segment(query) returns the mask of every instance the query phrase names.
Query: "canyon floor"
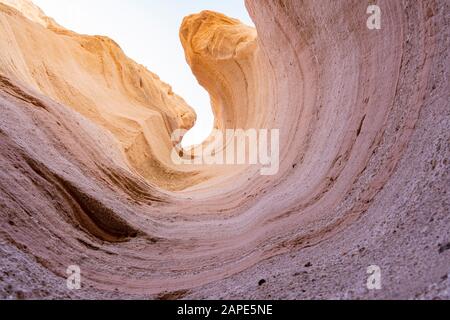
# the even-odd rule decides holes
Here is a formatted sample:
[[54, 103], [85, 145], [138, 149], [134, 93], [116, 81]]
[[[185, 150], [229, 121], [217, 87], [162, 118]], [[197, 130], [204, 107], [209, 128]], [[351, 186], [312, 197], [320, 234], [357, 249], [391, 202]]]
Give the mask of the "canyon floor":
[[[277, 175], [262, 176], [260, 166], [176, 165], [171, 161], [172, 131], [192, 128], [197, 117], [192, 108], [156, 75], [128, 57], [114, 40], [101, 36], [80, 35], [63, 27], [27, 0], [0, 0], [0, 299], [450, 299], [450, 2], [443, 0], [379, 0], [382, 22], [380, 31], [367, 28], [367, 1], [245, 0], [256, 29], [211, 10], [185, 17], [179, 35], [192, 71], [210, 95], [216, 129], [280, 129], [280, 166]], [[78, 265], [81, 271], [81, 290], [67, 288], [67, 267]], [[381, 290], [368, 289], [368, 267], [377, 266], [381, 283]]]

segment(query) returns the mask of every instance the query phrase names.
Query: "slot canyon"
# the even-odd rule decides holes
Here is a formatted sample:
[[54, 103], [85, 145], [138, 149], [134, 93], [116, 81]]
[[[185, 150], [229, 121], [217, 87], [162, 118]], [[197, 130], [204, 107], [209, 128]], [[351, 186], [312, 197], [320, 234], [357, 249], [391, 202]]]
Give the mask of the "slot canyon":
[[[369, 0], [244, 0], [255, 29], [231, 17], [208, 10], [185, 17], [179, 35], [188, 63], [198, 81], [210, 94], [216, 129], [279, 129], [279, 172], [274, 175], [260, 175], [260, 165], [175, 165], [170, 157], [174, 146], [171, 135], [176, 129], [192, 129], [197, 118], [193, 109], [153, 72], [129, 58], [115, 41], [105, 36], [80, 35], [63, 27], [28, 0], [0, 0], [0, 299], [448, 299], [450, 295], [450, 57], [450, 1], [376, 0], [382, 11], [382, 29], [371, 31], [367, 26]], [[80, 291], [66, 288], [67, 267], [76, 265], [81, 269], [82, 285]], [[376, 265], [381, 271], [382, 290], [367, 289], [368, 267]]]

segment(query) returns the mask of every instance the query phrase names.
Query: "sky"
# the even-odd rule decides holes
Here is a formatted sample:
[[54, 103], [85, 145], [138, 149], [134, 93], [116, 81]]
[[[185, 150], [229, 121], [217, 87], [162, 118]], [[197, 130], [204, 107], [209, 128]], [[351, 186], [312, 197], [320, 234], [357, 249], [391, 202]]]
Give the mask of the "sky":
[[183, 145], [187, 146], [200, 143], [210, 134], [214, 121], [208, 93], [199, 85], [185, 59], [184, 52], [178, 35], [182, 20], [185, 16], [205, 10], [211, 10], [223, 13], [231, 17], [236, 18], [249, 25], [253, 25], [244, 4], [244, 0], [93, 0], [33, 0], [47, 15], [53, 18], [61, 25], [78, 33], [94, 35], [105, 35], [115, 40], [130, 58], [145, 66], [151, 71], [159, 75], [162, 80], [172, 86], [174, 92], [184, 98], [189, 105], [195, 109], [198, 117], [197, 124], [186, 136], [183, 141]]

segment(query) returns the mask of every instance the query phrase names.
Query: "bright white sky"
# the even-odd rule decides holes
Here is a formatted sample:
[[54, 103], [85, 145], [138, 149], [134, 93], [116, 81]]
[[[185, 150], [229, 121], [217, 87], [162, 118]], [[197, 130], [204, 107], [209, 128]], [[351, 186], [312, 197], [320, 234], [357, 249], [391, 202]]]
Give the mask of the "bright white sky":
[[200, 143], [209, 135], [213, 126], [213, 117], [208, 94], [197, 82], [185, 60], [184, 52], [179, 39], [178, 33], [183, 18], [187, 15], [205, 10], [211, 10], [223, 13], [231, 17], [236, 18], [249, 25], [254, 25], [249, 17], [243, 0], [96, 0], [32, 0], [49, 16], [54, 18], [58, 23], [67, 28], [82, 34], [105, 35], [115, 40], [129, 57], [141, 64], [145, 65], [149, 70], [159, 75], [163, 81], [169, 83], [173, 88], [174, 92], [181, 96], [196, 110], [198, 117], [196, 126], [188, 133], [183, 142], [185, 146]]

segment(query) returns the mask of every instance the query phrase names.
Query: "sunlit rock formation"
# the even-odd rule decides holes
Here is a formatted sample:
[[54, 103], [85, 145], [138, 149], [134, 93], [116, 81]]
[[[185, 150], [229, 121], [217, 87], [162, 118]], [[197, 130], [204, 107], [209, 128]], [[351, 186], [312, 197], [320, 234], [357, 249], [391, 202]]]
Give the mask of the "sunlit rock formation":
[[[196, 120], [193, 110], [154, 74], [129, 59], [114, 41], [104, 37], [79, 35], [58, 25], [28, 1], [0, 0], [0, 18], [0, 294], [0, 298], [148, 298], [163, 299], [200, 298], [448, 298], [450, 257], [449, 170], [450, 148], [449, 68], [449, 9], [446, 1], [377, 1], [383, 13], [381, 30], [367, 29], [367, 3], [357, 0], [334, 1], [246, 0], [247, 7], [255, 23], [256, 30], [210, 10], [185, 18], [179, 34], [189, 64], [200, 83], [209, 91], [218, 129], [280, 129], [280, 170], [276, 176], [261, 176], [257, 166], [176, 166], [169, 157], [173, 146], [170, 136], [175, 129], [190, 129]], [[67, 267], [78, 264], [82, 272], [82, 290], [70, 290], [66, 287]], [[382, 275], [382, 290], [367, 290], [367, 267], [377, 265]]]

